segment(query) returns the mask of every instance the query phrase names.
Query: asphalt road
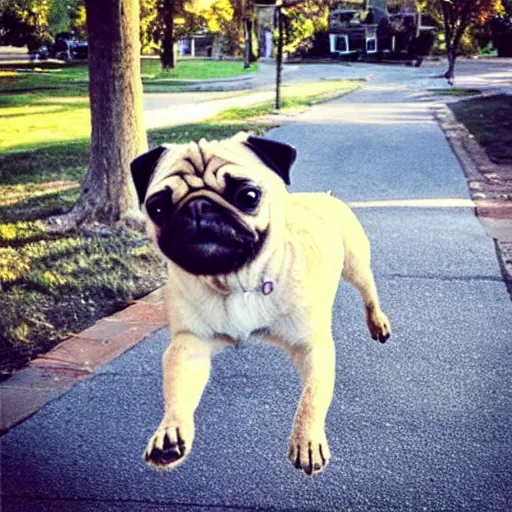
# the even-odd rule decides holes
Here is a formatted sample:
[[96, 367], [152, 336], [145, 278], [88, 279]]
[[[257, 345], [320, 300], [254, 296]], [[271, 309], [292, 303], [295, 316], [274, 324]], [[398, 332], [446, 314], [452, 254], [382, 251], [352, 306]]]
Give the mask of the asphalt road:
[[[146, 442], [158, 424], [162, 411], [160, 358], [169, 337], [166, 329], [152, 336], [1, 438], [3, 511], [220, 511], [224, 510], [409, 511], [506, 511], [512, 509], [512, 439], [511, 358], [512, 306], [497, 266], [494, 246], [465, 200], [469, 199], [462, 171], [432, 116], [429, 103], [403, 80], [395, 83], [386, 79], [370, 83], [361, 91], [334, 102], [313, 108], [293, 123], [273, 131], [269, 136], [297, 145], [299, 157], [292, 174], [292, 191], [332, 189], [339, 198], [358, 202], [357, 212], [372, 242], [374, 268], [384, 311], [389, 315], [394, 332], [385, 346], [373, 342], [367, 333], [358, 294], [342, 283], [335, 302], [334, 330], [337, 352], [336, 394], [326, 424], [333, 460], [322, 474], [310, 479], [291, 467], [287, 459], [287, 440], [300, 387], [291, 365], [277, 349], [257, 345], [224, 351], [215, 361], [212, 377], [196, 415], [197, 429], [194, 449], [186, 463], [173, 473], [157, 473], [144, 467], [142, 453]], [[421, 199], [447, 199], [447, 207], [423, 208]]]

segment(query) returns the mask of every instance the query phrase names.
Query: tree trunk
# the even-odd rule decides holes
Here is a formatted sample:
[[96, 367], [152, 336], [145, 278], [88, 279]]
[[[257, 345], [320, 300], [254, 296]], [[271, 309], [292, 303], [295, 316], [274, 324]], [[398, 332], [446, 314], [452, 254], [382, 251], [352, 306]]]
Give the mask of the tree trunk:
[[176, 64], [175, 60], [174, 43], [174, 0], [163, 0], [160, 11], [160, 15], [163, 23], [162, 46], [161, 55], [160, 55], [162, 67], [165, 70], [170, 69], [174, 69]]
[[450, 81], [454, 78], [455, 74], [456, 49], [452, 46], [449, 48], [447, 48], [448, 68], [445, 74], [444, 73], [444, 77]]
[[248, 19], [244, 19], [244, 70], [250, 67], [251, 60], [252, 46], [252, 21]]
[[242, 55], [240, 44], [244, 35], [244, 20], [246, 16], [247, 8], [247, 0], [233, 0], [233, 20], [232, 18], [231, 28], [226, 35], [229, 42], [230, 50], [235, 57], [238, 57]]
[[455, 63], [461, 40], [470, 20], [470, 16], [471, 2], [468, 0], [464, 6], [459, 18], [458, 23], [453, 22], [453, 27], [451, 33], [453, 35], [453, 39], [448, 46], [448, 60], [449, 66], [445, 76], [448, 80], [451, 83], [455, 75]]
[[456, 11], [454, 3], [448, 0], [442, 0], [441, 4], [443, 16], [444, 32], [447, 48], [448, 68], [444, 76], [451, 83], [455, 75], [455, 63], [461, 39], [471, 19], [471, 10], [474, 6], [473, 0], [466, 0], [462, 6], [462, 10]]
[[137, 219], [140, 214], [135, 190], [130, 173], [130, 162], [139, 154], [147, 150], [147, 137], [143, 123], [143, 102], [140, 69], [139, 14], [139, 0], [88, 0], [86, 4], [89, 48], [89, 87], [92, 129], [90, 166], [86, 178], [82, 184], [80, 197], [70, 213], [55, 220], [56, 229], [72, 229], [83, 223], [96, 222], [103, 224], [111, 224], [123, 219]]

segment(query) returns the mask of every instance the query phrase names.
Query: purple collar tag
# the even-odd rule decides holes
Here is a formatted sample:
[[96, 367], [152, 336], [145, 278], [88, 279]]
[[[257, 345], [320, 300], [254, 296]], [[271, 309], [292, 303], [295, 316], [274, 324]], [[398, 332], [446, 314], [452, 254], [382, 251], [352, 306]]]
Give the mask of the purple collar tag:
[[273, 292], [274, 286], [274, 285], [273, 281], [265, 281], [262, 286], [262, 292], [264, 295], [268, 295]]

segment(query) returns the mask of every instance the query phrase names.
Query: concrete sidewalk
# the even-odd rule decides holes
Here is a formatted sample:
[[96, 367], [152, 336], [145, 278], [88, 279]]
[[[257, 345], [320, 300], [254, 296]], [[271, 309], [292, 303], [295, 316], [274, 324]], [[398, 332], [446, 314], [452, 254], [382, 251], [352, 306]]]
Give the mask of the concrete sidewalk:
[[[97, 331], [97, 344], [118, 350], [111, 339], [129, 343], [128, 334], [144, 328], [154, 332], [121, 357], [103, 366], [90, 357], [84, 363], [88, 370], [77, 385], [1, 438], [2, 511], [204, 510], [508, 510], [512, 508], [512, 460], [510, 334], [512, 327], [511, 304], [496, 260], [494, 244], [475, 217], [464, 174], [435, 118], [433, 101], [416, 88], [418, 75], [412, 73], [399, 83], [376, 79], [361, 91], [325, 105], [317, 106], [268, 136], [294, 144], [300, 153], [292, 175], [292, 191], [332, 189], [337, 196], [352, 203], [372, 242], [374, 266], [383, 305], [393, 324], [393, 336], [386, 347], [372, 343], [366, 331], [359, 296], [342, 284], [335, 303], [334, 335], [337, 347], [337, 385], [327, 427], [333, 459], [326, 471], [310, 480], [291, 467], [286, 458], [286, 443], [299, 391], [298, 380], [286, 358], [277, 350], [259, 345], [222, 353], [214, 362], [212, 378], [196, 416], [196, 443], [188, 461], [173, 473], [154, 473], [142, 464], [142, 452], [162, 413], [160, 357], [167, 343], [161, 296], [130, 306], [139, 312], [123, 311], [117, 319], [123, 327], [111, 336]], [[49, 368], [58, 361], [50, 358], [46, 383], [60, 380]]]

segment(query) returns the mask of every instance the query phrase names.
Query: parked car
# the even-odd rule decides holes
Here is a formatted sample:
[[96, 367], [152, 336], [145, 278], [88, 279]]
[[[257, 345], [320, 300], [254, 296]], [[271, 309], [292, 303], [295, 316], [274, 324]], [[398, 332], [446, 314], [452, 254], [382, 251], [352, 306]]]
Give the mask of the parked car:
[[65, 60], [84, 59], [88, 58], [88, 43], [85, 41], [81, 41], [75, 38], [72, 33], [64, 32], [62, 33], [58, 33], [55, 38], [55, 42], [49, 50], [49, 57]]
[[50, 45], [43, 45], [37, 50], [36, 54], [39, 59], [44, 59], [53, 58], [67, 61], [88, 58], [88, 42], [79, 40], [71, 33], [67, 32], [57, 33], [55, 37], [55, 42]]

